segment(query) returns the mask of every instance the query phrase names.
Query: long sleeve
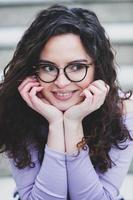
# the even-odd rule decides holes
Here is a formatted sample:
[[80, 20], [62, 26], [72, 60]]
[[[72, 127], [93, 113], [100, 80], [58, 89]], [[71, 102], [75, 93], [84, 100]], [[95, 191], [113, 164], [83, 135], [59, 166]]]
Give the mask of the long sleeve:
[[37, 155], [38, 152], [34, 150], [32, 153], [32, 162], [33, 160], [35, 164], [34, 168], [27, 167], [23, 169], [19, 169], [17, 167], [16, 168], [12, 159], [10, 160], [12, 172], [21, 200], [66, 200], [67, 198], [67, 180], [66, 171], [65, 158], [65, 154], [54, 151], [51, 149], [46, 145], [45, 149], [45, 153], [43, 161], [41, 165], [40, 164], [38, 160]]
[[[114, 147], [112, 148], [110, 152], [110, 156], [112, 160], [115, 164], [111, 169], [108, 169], [108, 171], [102, 174], [94, 169], [88, 154], [89, 150], [89, 148], [87, 145], [87, 150], [81, 150], [79, 155], [76, 158], [76, 153], [73, 154], [75, 155], [67, 155], [67, 166], [68, 180], [68, 184], [69, 192], [71, 200], [116, 200], [118, 196], [121, 185], [128, 171], [133, 155], [133, 141], [127, 140], [126, 143], [129, 146], [124, 150], [120, 150]], [[125, 119], [124, 119], [131, 136], [132, 136], [133, 139], [133, 113], [131, 113], [127, 115]]]

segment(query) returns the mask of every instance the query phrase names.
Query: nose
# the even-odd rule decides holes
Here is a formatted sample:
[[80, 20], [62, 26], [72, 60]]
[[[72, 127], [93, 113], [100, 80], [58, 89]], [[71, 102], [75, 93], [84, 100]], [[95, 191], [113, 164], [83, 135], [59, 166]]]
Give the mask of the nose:
[[63, 69], [60, 69], [60, 71], [57, 79], [54, 81], [55, 85], [56, 85], [61, 88], [63, 88], [71, 83], [72, 82], [68, 79], [67, 78], [64, 73]]

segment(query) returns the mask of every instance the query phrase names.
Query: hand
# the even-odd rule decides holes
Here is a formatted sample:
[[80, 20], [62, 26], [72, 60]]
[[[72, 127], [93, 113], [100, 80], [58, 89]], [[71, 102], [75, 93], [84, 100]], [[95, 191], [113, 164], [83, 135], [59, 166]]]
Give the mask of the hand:
[[89, 88], [84, 89], [81, 95], [86, 97], [85, 98], [84, 101], [79, 104], [73, 106], [67, 110], [64, 114], [64, 118], [67, 119], [71, 120], [82, 121], [83, 118], [94, 111], [100, 108], [103, 104], [107, 95], [109, 91], [109, 87], [104, 81], [100, 80], [97, 80], [93, 82], [87, 87]]
[[36, 78], [32, 77], [28, 77], [19, 85], [18, 89], [20, 94], [24, 100], [28, 105], [30, 107], [34, 110], [39, 113], [48, 120], [49, 123], [51, 123], [63, 120], [63, 113], [60, 111], [55, 107], [50, 104], [44, 97], [40, 95], [40, 93], [43, 89], [43, 88], [37, 80]]

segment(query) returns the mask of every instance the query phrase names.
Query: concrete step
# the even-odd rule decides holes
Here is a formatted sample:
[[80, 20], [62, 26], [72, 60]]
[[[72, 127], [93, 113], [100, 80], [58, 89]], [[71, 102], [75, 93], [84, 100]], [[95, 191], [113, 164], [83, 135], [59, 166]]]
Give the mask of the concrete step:
[[132, 90], [133, 92], [133, 66], [122, 66], [117, 70], [118, 72], [118, 79], [122, 88], [126, 90]]
[[113, 51], [115, 56], [116, 62], [117, 60], [118, 65], [122, 66], [122, 65], [126, 66], [127, 65], [131, 65], [133, 68], [133, 45], [123, 44], [124, 45], [120, 44], [122, 45], [113, 44]]
[[[11, 175], [10, 165], [8, 160], [4, 154], [0, 154], [0, 177], [7, 176]], [[0, 199], [1, 200], [1, 197]]]
[[[56, 2], [53, 0], [49, 1], [39, 0], [41, 1], [30, 0], [26, 1], [26, 0], [22, 1], [16, 0], [11, 1], [11, 0], [6, 1], [2, 0], [0, 2], [0, 26], [22, 26], [29, 25], [37, 13], [41, 10]], [[55, 1], [64, 5], [68, 5], [70, 7], [81, 7], [89, 9], [95, 11], [98, 16], [101, 22], [128, 22], [132, 22], [133, 20], [133, 2], [131, 1], [97, 1], [74, 1], [66, 0], [68, 1], [63, 1], [59, 0], [61, 1]], [[5, 19], [7, 20], [2, 20]]]
[[[106, 32], [113, 44], [122, 45], [133, 45], [133, 23], [107, 23], [102, 23], [103, 27], [104, 27]], [[18, 26], [10, 27], [6, 26], [8, 27], [0, 27], [0, 48], [7, 48], [14, 47], [17, 43], [23, 34], [24, 32], [28, 27], [29, 26]]]
[[[109, 37], [113, 47], [114, 52], [116, 55], [116, 59], [119, 65], [132, 65], [133, 63], [133, 23], [123, 24], [115, 23], [113, 24], [103, 24], [104, 27]], [[1, 54], [0, 61], [0, 68], [4, 68], [3, 67], [7, 62], [7, 61], [11, 54], [12, 55], [14, 50], [17, 43], [20, 39], [26, 29], [26, 27], [8, 27], [4, 28], [0, 28], [0, 56]]]

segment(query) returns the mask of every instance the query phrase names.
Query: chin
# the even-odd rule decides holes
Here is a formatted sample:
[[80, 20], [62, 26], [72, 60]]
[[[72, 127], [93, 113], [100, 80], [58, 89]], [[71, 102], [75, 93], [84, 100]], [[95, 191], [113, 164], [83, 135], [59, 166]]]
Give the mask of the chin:
[[58, 106], [54, 105], [56, 108], [63, 112], [64, 112], [70, 108], [72, 106]]
[[82, 101], [73, 103], [69, 104], [65, 104], [67, 105], [63, 104], [55, 104], [52, 106], [54, 106], [59, 110], [63, 112], [67, 110], [71, 107], [80, 103]]
[[50, 103], [54, 106], [59, 110], [63, 112], [67, 110], [71, 107], [75, 105], [75, 104], [70, 103], [72, 104], [68, 103], [54, 103], [56, 102], [52, 103], [52, 102]]

